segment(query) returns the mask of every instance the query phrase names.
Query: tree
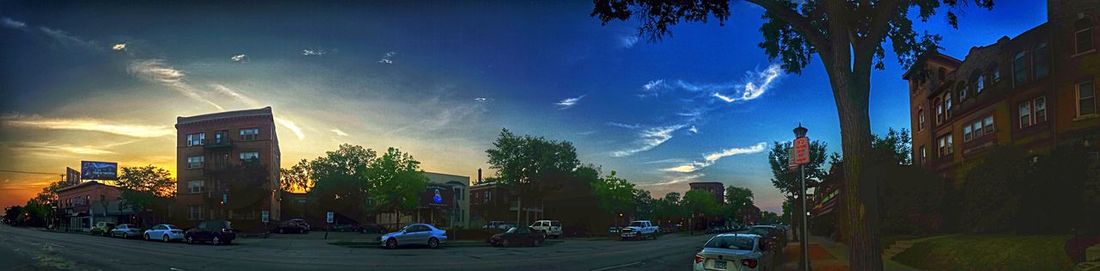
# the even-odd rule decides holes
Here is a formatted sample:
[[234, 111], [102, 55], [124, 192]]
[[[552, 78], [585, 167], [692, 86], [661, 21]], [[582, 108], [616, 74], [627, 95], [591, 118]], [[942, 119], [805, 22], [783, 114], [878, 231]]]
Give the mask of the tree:
[[500, 134], [493, 144], [493, 148], [486, 150], [490, 167], [495, 170], [500, 184], [510, 189], [517, 197], [517, 221], [522, 208], [523, 198], [529, 198], [537, 201], [546, 191], [556, 189], [547, 182], [541, 181], [550, 176], [556, 176], [572, 172], [580, 166], [574, 146], [570, 142], [549, 140], [541, 137], [526, 136], [518, 136], [503, 128]]
[[616, 176], [616, 172], [612, 171], [609, 175], [598, 179], [593, 185], [593, 189], [600, 209], [616, 218], [620, 214], [628, 214], [634, 211], [635, 205], [635, 185], [622, 178]]
[[23, 206], [16, 205], [5, 208], [5, 212], [3, 218], [3, 223], [13, 226], [21, 226], [20, 216], [24, 214], [24, 210]]
[[731, 185], [725, 189], [725, 200], [730, 212], [726, 212], [728, 214], [736, 216], [737, 220], [742, 222], [746, 214], [743, 212], [753, 205], [753, 195], [752, 191], [746, 188], [738, 187]]
[[889, 130], [885, 137], [880, 137], [876, 135], [872, 135], [872, 149], [875, 153], [873, 159], [888, 161], [896, 165], [912, 165], [911, 146], [911, 134], [908, 130], [904, 128], [899, 131], [889, 127]]
[[676, 192], [669, 192], [664, 197], [654, 201], [654, 216], [659, 219], [663, 219], [666, 223], [670, 223], [673, 221], [679, 221], [686, 216], [686, 213], [680, 205], [680, 194]]
[[781, 223], [782, 221], [779, 215], [773, 212], [768, 211], [764, 211], [761, 213], [761, 217], [760, 222], [763, 224], [774, 224]]
[[634, 189], [633, 193], [634, 217], [639, 218], [651, 219], [654, 213], [654, 200], [648, 190], [640, 189]]
[[1027, 156], [1023, 151], [1010, 147], [996, 147], [988, 151], [987, 156], [966, 174], [963, 186], [962, 216], [963, 226], [967, 231], [983, 233], [1005, 231], [1012, 229], [1012, 224], [1017, 210], [1020, 206], [1020, 198], [1024, 191], [1020, 190], [1020, 184], [1028, 180], [1028, 167]]
[[291, 192], [295, 191], [308, 192], [315, 184], [312, 178], [312, 171], [309, 162], [303, 159], [288, 169], [280, 169], [280, 188], [282, 191]]
[[169, 198], [175, 195], [176, 183], [168, 170], [151, 165], [136, 167], [122, 167], [117, 184], [122, 190], [120, 196], [122, 200], [122, 205], [136, 211], [143, 211], [156, 204], [157, 198]]
[[[690, 190], [684, 194], [681, 204], [685, 210], [687, 210], [692, 218], [699, 214], [706, 216], [714, 216], [719, 215], [721, 209], [720, 205], [711, 194], [701, 190]], [[692, 230], [696, 227], [692, 226]]]
[[380, 157], [372, 161], [364, 173], [368, 183], [367, 190], [375, 210], [382, 211], [393, 211], [398, 221], [401, 211], [413, 210], [419, 205], [420, 194], [425, 191], [428, 179], [419, 168], [420, 162], [416, 161], [412, 156], [397, 149], [391, 147]]
[[[825, 155], [827, 152], [827, 144], [822, 141], [816, 140], [811, 142], [809, 147], [810, 157], [810, 162], [802, 166], [802, 173], [797, 170], [792, 170], [788, 167], [792, 142], [787, 142], [783, 143], [775, 142], [768, 155], [769, 164], [773, 174], [772, 183], [781, 193], [785, 195], [786, 199], [794, 202], [793, 210], [793, 214], [802, 214], [801, 198], [799, 198], [799, 192], [802, 186], [800, 179], [800, 174], [805, 173], [807, 188], [817, 185], [827, 174], [824, 168]], [[792, 226], [792, 231], [796, 240], [800, 237], [801, 226], [803, 216], [797, 215], [793, 217]]]
[[319, 157], [309, 162], [309, 165], [315, 185], [311, 191], [311, 195], [321, 207], [327, 211], [332, 211], [343, 217], [352, 217], [359, 220], [364, 214], [366, 204], [368, 183], [365, 172], [370, 164], [376, 157], [376, 153], [372, 150], [355, 145], [341, 144], [337, 150], [326, 152], [325, 156]]
[[[765, 22], [760, 28], [765, 40], [759, 44], [769, 58], [782, 60], [782, 66], [787, 72], [798, 73], [809, 64], [814, 54], [822, 61], [829, 78], [840, 121], [843, 153], [850, 158], [845, 164], [846, 180], [851, 191], [845, 194], [852, 223], [849, 228], [851, 268], [857, 270], [882, 270], [881, 251], [877, 238], [878, 207], [874, 195], [878, 183], [863, 176], [864, 159], [871, 150], [871, 137], [868, 111], [872, 69], [884, 69], [885, 42], [888, 38], [900, 64], [907, 69], [915, 63], [924, 52], [936, 49], [941, 36], [924, 33], [919, 37], [909, 16], [911, 9], [916, 8], [919, 19], [925, 21], [937, 12], [937, 8], [946, 5], [949, 9], [946, 17], [950, 25], [957, 28], [957, 18], [953, 10], [969, 3], [981, 8], [992, 9], [993, 0], [939, 0], [823, 1], [745, 0], [763, 8]], [[712, 18], [716, 19], [722, 24], [731, 16], [729, 0], [680, 1], [645, 0], [596, 0], [591, 15], [599, 18], [604, 25], [613, 20], [626, 20], [635, 16], [640, 17], [642, 23], [638, 32], [652, 42], [672, 34], [669, 28], [682, 20], [688, 22], [706, 22]]]

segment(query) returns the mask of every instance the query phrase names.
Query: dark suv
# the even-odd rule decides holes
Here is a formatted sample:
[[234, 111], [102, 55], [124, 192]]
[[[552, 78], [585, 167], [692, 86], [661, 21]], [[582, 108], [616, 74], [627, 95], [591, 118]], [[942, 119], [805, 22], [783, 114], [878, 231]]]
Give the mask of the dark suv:
[[186, 243], [193, 244], [197, 242], [210, 242], [216, 245], [225, 244], [230, 244], [236, 236], [236, 232], [232, 228], [230, 222], [225, 220], [211, 220], [199, 223], [198, 226], [187, 230], [184, 234], [184, 240]]
[[303, 219], [289, 219], [291, 220], [284, 221], [278, 224], [275, 229], [275, 232], [280, 233], [307, 233], [311, 230], [311, 226]]

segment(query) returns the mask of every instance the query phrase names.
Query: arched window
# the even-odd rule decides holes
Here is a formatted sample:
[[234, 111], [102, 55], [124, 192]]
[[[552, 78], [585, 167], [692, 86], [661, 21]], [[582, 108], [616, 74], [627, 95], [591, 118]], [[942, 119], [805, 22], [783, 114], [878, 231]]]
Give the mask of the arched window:
[[1094, 49], [1093, 47], [1092, 38], [1093, 22], [1088, 18], [1083, 18], [1078, 20], [1074, 23], [1075, 37], [1075, 53], [1083, 53]]
[[989, 82], [991, 86], [994, 84], [999, 83], [1001, 79], [1001, 76], [1000, 69], [997, 63], [992, 63], [987, 70], [987, 71], [989, 75]]
[[979, 70], [977, 70], [972, 74], [970, 83], [972, 88], [974, 89], [975, 94], [980, 94], [984, 90], [985, 86], [985, 75]]

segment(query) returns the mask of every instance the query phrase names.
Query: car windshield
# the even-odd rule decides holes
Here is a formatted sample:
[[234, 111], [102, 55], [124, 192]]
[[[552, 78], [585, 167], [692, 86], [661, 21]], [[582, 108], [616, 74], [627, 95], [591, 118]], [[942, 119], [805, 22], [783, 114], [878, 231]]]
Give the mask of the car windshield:
[[735, 249], [738, 250], [753, 250], [754, 239], [749, 237], [725, 236], [719, 236], [713, 238], [704, 245], [704, 247], [709, 248]]

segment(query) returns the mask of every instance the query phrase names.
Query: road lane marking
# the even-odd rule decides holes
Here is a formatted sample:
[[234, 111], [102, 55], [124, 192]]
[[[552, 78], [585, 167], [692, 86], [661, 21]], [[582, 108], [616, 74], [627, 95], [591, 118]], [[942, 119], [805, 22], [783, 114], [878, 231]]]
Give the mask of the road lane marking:
[[639, 262], [634, 262], [626, 264], [619, 265], [606, 267], [590, 270], [593, 271], [604, 271], [618, 269], [632, 266], [641, 264], [643, 262], [637, 261]]
[[169, 270], [176, 271], [184, 271], [186, 270], [178, 268], [172, 267], [170, 267]]

